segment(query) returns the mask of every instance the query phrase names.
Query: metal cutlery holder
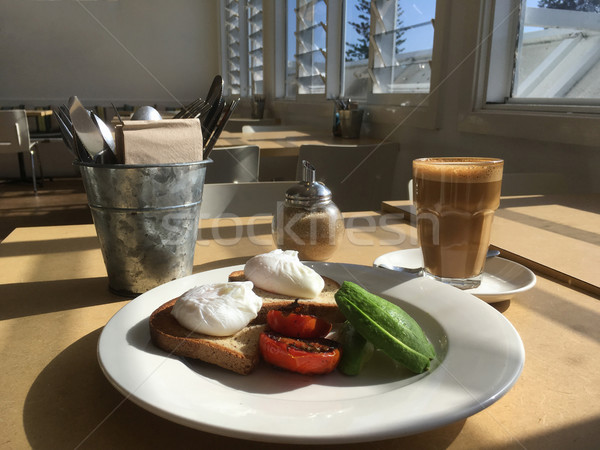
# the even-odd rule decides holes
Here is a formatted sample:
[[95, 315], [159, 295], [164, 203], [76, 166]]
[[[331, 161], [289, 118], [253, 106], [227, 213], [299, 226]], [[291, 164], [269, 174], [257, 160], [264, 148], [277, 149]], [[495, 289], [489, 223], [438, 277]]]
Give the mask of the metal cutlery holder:
[[110, 289], [117, 294], [130, 297], [138, 295], [166, 282], [191, 274], [192, 270], [206, 168], [210, 160], [189, 163], [146, 165], [103, 165], [75, 162], [80, 169], [107, 271]]

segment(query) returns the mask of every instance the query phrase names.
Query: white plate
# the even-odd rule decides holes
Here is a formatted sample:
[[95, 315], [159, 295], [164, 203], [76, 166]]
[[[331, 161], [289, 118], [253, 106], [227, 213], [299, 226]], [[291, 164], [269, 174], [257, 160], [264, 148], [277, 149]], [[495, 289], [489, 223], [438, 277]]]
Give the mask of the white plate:
[[[495, 257], [487, 260], [485, 265], [481, 285], [474, 289], [469, 289], [465, 291], [489, 303], [493, 303], [510, 299], [516, 294], [530, 289], [536, 284], [536, 278], [533, 272], [527, 268], [515, 262], [499, 257]], [[380, 256], [374, 261], [374, 265], [381, 264], [393, 265], [410, 268], [419, 268], [423, 266], [422, 251], [418, 248], [395, 251]]]
[[358, 377], [348, 377], [336, 372], [327, 375], [311, 377], [276, 370], [263, 363], [250, 376], [243, 376], [197, 361], [171, 356], [153, 346], [149, 338], [148, 317], [158, 306], [199, 284], [225, 281], [230, 273], [244, 266], [237, 266], [200, 273], [162, 285], [136, 298], [115, 314], [102, 331], [98, 345], [98, 358], [103, 371], [112, 384], [130, 400], [153, 413], [178, 423], [209, 432], [237, 438], [272, 442], [313, 444], [361, 442], [392, 438], [438, 427], [468, 417], [495, 402], [513, 386], [521, 372], [524, 362], [524, 349], [519, 335], [505, 317], [489, 305], [464, 292], [425, 278], [408, 279], [386, 270], [363, 266], [320, 263], [313, 263], [314, 270], [338, 281], [351, 280], [400, 305], [419, 322], [436, 349], [438, 358], [427, 373], [416, 376], [396, 365], [384, 355], [378, 353]]

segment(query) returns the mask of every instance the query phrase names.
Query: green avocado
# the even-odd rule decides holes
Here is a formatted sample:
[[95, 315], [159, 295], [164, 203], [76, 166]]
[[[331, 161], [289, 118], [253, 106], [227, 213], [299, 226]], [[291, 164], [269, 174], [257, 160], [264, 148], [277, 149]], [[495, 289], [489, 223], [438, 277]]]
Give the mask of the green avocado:
[[430, 361], [436, 357], [435, 350], [416, 321], [398, 306], [386, 300], [371, 293], [354, 283], [345, 281], [335, 295], [336, 303], [346, 318], [358, 332], [362, 336], [393, 359], [415, 373], [421, 373], [429, 369]]

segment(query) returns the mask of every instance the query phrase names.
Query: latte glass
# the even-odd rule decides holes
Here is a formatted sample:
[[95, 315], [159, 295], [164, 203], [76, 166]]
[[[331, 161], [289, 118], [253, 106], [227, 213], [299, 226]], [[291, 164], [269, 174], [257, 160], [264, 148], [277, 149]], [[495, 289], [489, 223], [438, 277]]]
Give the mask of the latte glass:
[[459, 157], [455, 158], [421, 158], [413, 161], [413, 195], [417, 216], [417, 233], [423, 255], [425, 275], [463, 289], [469, 289], [479, 286], [488, 249], [494, 212], [499, 207], [503, 167], [503, 161], [499, 159], [485, 158]]

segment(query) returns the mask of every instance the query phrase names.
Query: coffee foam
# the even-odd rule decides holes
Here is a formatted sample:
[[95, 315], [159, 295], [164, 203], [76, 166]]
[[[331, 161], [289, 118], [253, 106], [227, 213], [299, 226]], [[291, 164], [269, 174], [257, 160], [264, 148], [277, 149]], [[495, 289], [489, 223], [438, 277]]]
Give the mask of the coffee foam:
[[478, 183], [502, 181], [503, 161], [498, 159], [476, 158], [468, 158], [424, 158], [413, 161], [413, 177], [436, 181], [471, 183]]

